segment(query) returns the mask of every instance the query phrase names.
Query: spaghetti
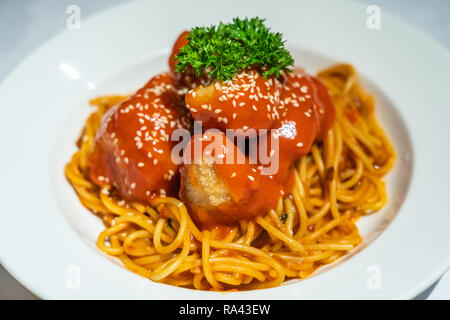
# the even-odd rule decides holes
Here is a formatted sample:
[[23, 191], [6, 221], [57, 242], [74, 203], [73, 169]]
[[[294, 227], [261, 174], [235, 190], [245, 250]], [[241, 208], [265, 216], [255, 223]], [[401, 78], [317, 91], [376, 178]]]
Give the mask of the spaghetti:
[[351, 65], [341, 64], [322, 71], [317, 76], [328, 88], [336, 110], [336, 121], [322, 143], [314, 143], [309, 153], [301, 157], [296, 163], [294, 169], [294, 184], [290, 194], [279, 200], [277, 205], [265, 215], [249, 221], [241, 221], [224, 234], [219, 227], [201, 231], [192, 220], [184, 203], [177, 198], [160, 196], [152, 199], [149, 204], [124, 200], [112, 187], [101, 187], [90, 181], [86, 159], [93, 146], [95, 135], [103, 115], [108, 109], [126, 98], [122, 96], [101, 97], [89, 102], [97, 108], [89, 117], [78, 143], [79, 148], [65, 168], [65, 173], [83, 205], [102, 219], [106, 227], [98, 238], [97, 245], [100, 250], [119, 259], [126, 268], [151, 280], [177, 286], [202, 290], [246, 290], [278, 286], [288, 279], [296, 278], [305, 279], [321, 266], [332, 263], [359, 245], [362, 240], [355, 223], [359, 217], [379, 210], [387, 203], [387, 197], [383, 177], [393, 166], [395, 159], [393, 147], [376, 121], [374, 114], [374, 98], [366, 93], [360, 86], [356, 72]]

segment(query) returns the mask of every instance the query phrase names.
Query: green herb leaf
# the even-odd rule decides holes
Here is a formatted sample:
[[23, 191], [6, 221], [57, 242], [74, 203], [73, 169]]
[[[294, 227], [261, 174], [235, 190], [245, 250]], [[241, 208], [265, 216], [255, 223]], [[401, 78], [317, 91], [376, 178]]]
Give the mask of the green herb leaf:
[[280, 217], [281, 222], [284, 224], [286, 221], [288, 217], [289, 216], [285, 213], [283, 213]]
[[233, 18], [233, 23], [225, 24], [221, 22], [218, 26], [198, 27], [193, 28], [188, 35], [189, 43], [173, 58], [178, 61], [175, 67], [177, 72], [181, 73], [190, 65], [198, 76], [205, 74], [209, 75], [212, 79], [229, 80], [240, 71], [252, 68], [256, 69], [266, 78], [270, 76], [279, 77], [283, 71], [290, 72], [289, 66], [293, 65], [294, 61], [290, 54], [284, 47], [284, 42], [280, 33], [273, 33], [264, 24], [264, 20], [257, 17], [250, 19], [246, 18], [242, 20], [238, 18]]

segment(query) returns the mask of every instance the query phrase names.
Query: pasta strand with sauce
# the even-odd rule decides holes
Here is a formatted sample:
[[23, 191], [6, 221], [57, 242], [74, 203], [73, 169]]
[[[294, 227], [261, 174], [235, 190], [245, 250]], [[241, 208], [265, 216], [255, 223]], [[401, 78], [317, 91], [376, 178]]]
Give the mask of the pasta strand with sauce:
[[200, 230], [192, 220], [184, 203], [175, 197], [159, 196], [152, 199], [149, 204], [127, 200], [120, 197], [111, 186], [99, 186], [90, 180], [87, 160], [103, 115], [126, 96], [110, 96], [97, 98], [90, 102], [96, 109], [88, 118], [78, 144], [79, 148], [65, 168], [65, 174], [75, 190], [82, 204], [101, 218], [107, 228], [99, 235], [97, 243], [100, 250], [120, 260], [126, 268], [154, 281], [201, 290], [244, 290], [274, 287], [289, 279], [304, 279], [320, 267], [334, 262], [360, 244], [362, 240], [355, 223], [360, 216], [377, 211], [387, 203], [387, 197], [383, 177], [394, 165], [395, 155], [392, 145], [377, 122], [374, 113], [374, 99], [360, 87], [355, 69], [351, 65], [342, 64], [323, 70], [317, 77], [325, 84], [329, 91], [336, 110], [336, 121], [322, 142], [314, 142], [310, 151], [296, 162], [293, 169], [294, 180], [292, 191], [283, 198], [279, 199], [278, 204], [264, 215], [251, 220], [244, 220], [231, 227]]

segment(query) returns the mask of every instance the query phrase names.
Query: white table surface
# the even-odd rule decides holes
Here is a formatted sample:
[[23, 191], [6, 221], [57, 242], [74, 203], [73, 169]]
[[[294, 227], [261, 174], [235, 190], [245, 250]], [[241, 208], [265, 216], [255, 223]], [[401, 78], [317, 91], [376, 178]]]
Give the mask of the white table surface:
[[[0, 81], [6, 78], [9, 73], [17, 64], [32, 52], [41, 44], [59, 32], [65, 29], [67, 16], [66, 10], [69, 5], [78, 5], [81, 10], [81, 21], [88, 16], [103, 9], [127, 1], [125, 0], [19, 0], [0, 0]], [[395, 14], [415, 26], [423, 30], [440, 43], [450, 50], [450, 0], [358, 0], [365, 3], [379, 5], [381, 13], [385, 10]], [[0, 299], [38, 299], [20, 284], [0, 265]], [[436, 283], [419, 295], [416, 299], [450, 299], [450, 270]]]

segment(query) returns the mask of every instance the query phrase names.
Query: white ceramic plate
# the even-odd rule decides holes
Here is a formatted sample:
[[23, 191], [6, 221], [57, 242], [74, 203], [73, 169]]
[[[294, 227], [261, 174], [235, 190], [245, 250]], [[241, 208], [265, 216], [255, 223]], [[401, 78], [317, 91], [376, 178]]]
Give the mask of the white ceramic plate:
[[[156, 2], [132, 2], [105, 11], [82, 22], [80, 30], [65, 31], [43, 45], [15, 69], [0, 87], [0, 196], [2, 205], [0, 212], [0, 261], [16, 279], [41, 298], [240, 299], [412, 298], [431, 284], [450, 266], [450, 203], [448, 199], [450, 171], [446, 162], [450, 157], [449, 143], [450, 94], [448, 76], [450, 72], [450, 55], [445, 49], [422, 33], [385, 12], [381, 11], [381, 30], [368, 30], [366, 7], [358, 3], [335, 1], [296, 1], [282, 3], [272, 1], [178, 2], [167, 0]], [[289, 282], [277, 288], [247, 292], [225, 293], [195, 291], [152, 282], [128, 271], [96, 249], [95, 240], [102, 227], [98, 219], [82, 207], [63, 174], [63, 167], [75, 150], [75, 141], [89, 112], [87, 100], [101, 94], [127, 93], [135, 90], [155, 74], [167, 69], [167, 56], [172, 43], [180, 31], [198, 25], [208, 25], [240, 16], [256, 16], [265, 17], [273, 30], [283, 33], [298, 65], [302, 66], [312, 73], [335, 62], [345, 61], [353, 64], [360, 73], [365, 88], [377, 97], [377, 115], [395, 146], [398, 158], [395, 168], [386, 178], [390, 204], [378, 213], [361, 219], [358, 223], [365, 242], [357, 250], [335, 265], [323, 269], [307, 280]]]

